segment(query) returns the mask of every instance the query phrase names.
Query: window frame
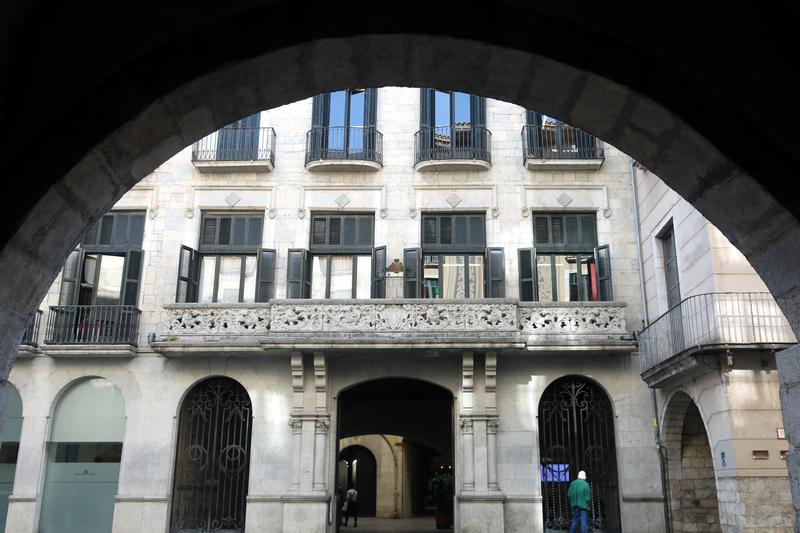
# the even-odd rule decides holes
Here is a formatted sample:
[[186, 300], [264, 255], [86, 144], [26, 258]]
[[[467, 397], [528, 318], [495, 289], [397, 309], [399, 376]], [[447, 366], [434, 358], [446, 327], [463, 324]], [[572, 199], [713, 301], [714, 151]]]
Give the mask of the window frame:
[[[214, 278], [211, 303], [219, 303], [219, 286], [222, 257], [240, 256], [239, 286], [238, 303], [244, 303], [245, 274], [247, 266], [247, 258], [252, 256], [255, 260], [255, 290], [253, 296], [253, 303], [258, 302], [259, 288], [258, 282], [259, 266], [259, 253], [262, 249], [264, 230], [264, 212], [230, 212], [211, 210], [203, 211], [201, 216], [196, 255], [197, 285], [195, 289], [194, 300], [199, 302], [202, 292], [202, 278], [201, 274], [205, 257], [214, 257]], [[203, 242], [207, 219], [216, 219], [214, 243], [210, 244]], [[220, 244], [221, 219], [230, 218], [229, 244]], [[243, 221], [244, 227], [244, 244], [238, 244], [234, 242], [235, 229], [237, 220]], [[252, 237], [250, 223], [255, 220], [260, 220], [260, 228], [256, 244], [248, 241]]]
[[[597, 269], [597, 252], [598, 246], [596, 211], [549, 211], [533, 212], [531, 216], [533, 237], [532, 257], [534, 301], [539, 301], [539, 289], [544, 280], [538, 275], [539, 259], [544, 257], [549, 258], [550, 280], [551, 293], [555, 298], [558, 294], [559, 282], [556, 266], [556, 258], [562, 256], [574, 258], [575, 266], [577, 299], [568, 301], [586, 302], [591, 301], [603, 301], [599, 285], [600, 281]], [[592, 278], [590, 263], [595, 263], [595, 274], [598, 285], [597, 300], [592, 300], [592, 292], [590, 287], [587, 295], [582, 282], [584, 274]], [[547, 242], [539, 242], [537, 236], [540, 232], [537, 222], [543, 219], [547, 219]], [[576, 218], [576, 242], [569, 243], [568, 220], [571, 216]], [[554, 219], [559, 221], [562, 242], [554, 242]], [[584, 238], [584, 221], [591, 221], [591, 239]], [[523, 282], [531, 282], [527, 277], [522, 281], [520, 269], [520, 288]], [[554, 302], [562, 301], [554, 298]]]

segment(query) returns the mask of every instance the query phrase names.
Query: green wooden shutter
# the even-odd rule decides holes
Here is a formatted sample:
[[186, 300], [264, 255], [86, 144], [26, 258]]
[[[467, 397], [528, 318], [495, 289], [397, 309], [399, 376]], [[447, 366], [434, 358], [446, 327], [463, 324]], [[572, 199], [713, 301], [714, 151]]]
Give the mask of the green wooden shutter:
[[131, 249], [126, 253], [123, 286], [123, 292], [121, 301], [121, 305], [137, 306], [138, 300], [138, 293], [141, 281], [141, 275], [143, 267], [143, 252], [139, 249]]
[[536, 260], [536, 252], [535, 248], [523, 248], [518, 250], [518, 256], [519, 264], [518, 268], [519, 274], [519, 297], [520, 301], [538, 301]]
[[598, 294], [599, 301], [613, 301], [613, 295], [610, 256], [609, 245], [606, 244], [595, 248], [594, 255], [597, 272]]
[[76, 305], [79, 282], [80, 271], [83, 260], [84, 250], [80, 248], [70, 252], [63, 268], [59, 298], [59, 306]]
[[505, 277], [504, 248], [487, 248], [486, 254], [487, 258], [486, 279], [486, 296], [489, 298], [505, 298]]
[[176, 303], [189, 303], [197, 301], [199, 277], [199, 259], [198, 252], [191, 248], [182, 245], [179, 253], [178, 276], [176, 291]]
[[309, 258], [308, 251], [304, 249], [290, 249], [288, 252], [287, 265], [287, 299], [295, 299], [308, 298], [310, 295], [310, 289], [311, 285], [310, 278]]
[[484, 97], [474, 95], [470, 95], [470, 116], [472, 128], [472, 145], [474, 148], [473, 156], [477, 158], [483, 158], [486, 154], [488, 147], [488, 134], [486, 128], [486, 102]]
[[420, 129], [433, 127], [434, 115], [434, 89], [428, 88], [420, 88]]
[[417, 298], [421, 297], [422, 273], [420, 268], [422, 251], [421, 248], [408, 248], [404, 250], [404, 298]]
[[321, 94], [313, 97], [312, 104], [312, 127], [323, 127], [327, 125], [327, 112], [329, 95], [325, 94]]
[[274, 291], [276, 252], [274, 249], [259, 249], [257, 257], [257, 266], [256, 293], [255, 302], [266, 302], [274, 298]]
[[373, 249], [372, 258], [372, 285], [371, 298], [386, 298], [386, 282], [387, 252], [386, 246], [380, 246]]

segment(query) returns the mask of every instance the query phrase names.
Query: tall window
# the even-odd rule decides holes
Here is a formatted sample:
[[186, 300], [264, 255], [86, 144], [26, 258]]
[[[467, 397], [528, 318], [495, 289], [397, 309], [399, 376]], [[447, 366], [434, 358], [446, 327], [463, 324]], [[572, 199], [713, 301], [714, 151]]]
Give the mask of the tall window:
[[671, 223], [661, 232], [660, 237], [663, 256], [665, 278], [667, 290], [668, 306], [670, 309], [677, 305], [681, 302], [681, 295], [674, 233], [672, 224]]
[[488, 159], [488, 133], [486, 129], [486, 105], [485, 98], [456, 91], [440, 91], [435, 89], [423, 88], [421, 94], [420, 130], [417, 142], [418, 160], [437, 159]]
[[22, 402], [18, 391], [10, 382], [6, 382], [6, 400], [5, 421], [0, 436], [0, 532], [4, 532], [6, 521], [8, 505], [8, 498], [13, 492], [14, 481], [22, 424]]
[[59, 305], [137, 305], [139, 287], [143, 262], [142, 246], [145, 216], [144, 212], [112, 212], [105, 215], [88, 230], [79, 249], [72, 252], [66, 261], [62, 275], [61, 289], [59, 297]]
[[289, 250], [289, 261], [287, 271], [287, 297], [324, 299], [343, 298], [381, 298], [385, 296], [386, 247], [373, 247], [374, 235], [374, 216], [370, 214], [356, 213], [343, 214], [313, 213], [311, 220], [310, 246], [308, 250], [295, 249]]
[[480, 213], [427, 214], [422, 217], [422, 249], [407, 249], [405, 254], [406, 282], [405, 297], [441, 298], [461, 299], [466, 298], [504, 297], [504, 277], [503, 250], [499, 248], [486, 248], [485, 215]]
[[597, 246], [596, 217], [594, 213], [554, 213], [533, 215], [535, 248], [528, 248], [519, 250], [520, 274], [520, 300], [525, 301], [592, 301], [612, 299], [609, 249], [607, 245]]
[[242, 161], [258, 160], [259, 131], [260, 121], [260, 113], [257, 113], [241, 119], [224, 127], [218, 131], [217, 142], [217, 160]]
[[125, 428], [125, 408], [122, 396], [116, 386], [102, 378], [89, 378], [76, 383], [60, 398], [55, 408], [49, 440], [46, 444], [47, 463], [38, 531], [42, 533], [103, 533], [111, 531]]
[[312, 126], [308, 158], [313, 159], [345, 159], [363, 157], [371, 160], [376, 147], [376, 135], [374, 130], [376, 123], [377, 91], [373, 89], [355, 88], [328, 93], [314, 97], [312, 104]]
[[204, 213], [202, 219], [200, 241], [197, 251], [183, 245], [180, 254], [176, 302], [227, 303], [266, 301], [274, 297], [274, 276], [275, 250], [261, 248], [263, 229], [263, 214]]
[[594, 136], [554, 118], [541, 113], [528, 110], [526, 114], [527, 127], [526, 127], [529, 155], [536, 158], [543, 158], [582, 159], [602, 157], [602, 150], [598, 146], [597, 140]]

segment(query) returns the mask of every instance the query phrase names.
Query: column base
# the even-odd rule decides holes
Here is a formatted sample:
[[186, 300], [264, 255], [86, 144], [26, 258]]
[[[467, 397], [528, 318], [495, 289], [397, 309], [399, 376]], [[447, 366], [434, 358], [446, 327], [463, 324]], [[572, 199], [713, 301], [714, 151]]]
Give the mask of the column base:
[[505, 533], [504, 503], [506, 499], [502, 493], [492, 494], [482, 494], [478, 495], [463, 494], [457, 495], [458, 505], [457, 530], [461, 533]]

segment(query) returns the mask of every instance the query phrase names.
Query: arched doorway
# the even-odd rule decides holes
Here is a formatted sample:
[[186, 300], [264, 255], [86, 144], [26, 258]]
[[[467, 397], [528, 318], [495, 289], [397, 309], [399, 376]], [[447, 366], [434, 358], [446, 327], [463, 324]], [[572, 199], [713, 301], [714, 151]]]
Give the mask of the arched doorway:
[[666, 409], [663, 430], [663, 444], [666, 449], [667, 457], [668, 484], [672, 525], [675, 532], [692, 531], [717, 532], [721, 530], [716, 480], [712, 454], [703, 419], [697, 406], [688, 394], [679, 391], [670, 400]]
[[8, 497], [13, 493], [13, 489], [22, 423], [22, 402], [18, 390], [9, 382], [4, 382], [7, 410], [0, 437], [0, 533], [4, 532], [8, 507]]
[[358, 504], [360, 515], [370, 517], [376, 515], [376, 493], [377, 473], [375, 456], [368, 449], [362, 446], [354, 445], [343, 449], [339, 454], [337, 477], [337, 487], [342, 487], [345, 491], [353, 486], [358, 490], [359, 496]]
[[[354, 448], [350, 443], [357, 442], [384, 441], [391, 444], [380, 456], [375, 498], [376, 518], [358, 525], [377, 531], [389, 531], [391, 527], [410, 527], [411, 523], [424, 529], [433, 529], [437, 510], [434, 492], [433, 476], [453, 476], [453, 394], [445, 388], [422, 380], [406, 378], [384, 378], [364, 382], [346, 389], [338, 395], [337, 446], [342, 446], [344, 451]], [[394, 475], [386, 475], [386, 463], [393, 461]], [[358, 491], [362, 494], [361, 467], [358, 467]], [[367, 517], [367, 510], [359, 505], [359, 514]], [[338, 481], [348, 479], [340, 474]], [[408, 522], [401, 524], [395, 517]], [[340, 462], [340, 473], [344, 465]]]
[[544, 521], [546, 531], [570, 530], [572, 512], [567, 494], [570, 482], [576, 479], [579, 471], [584, 470], [592, 490], [592, 503], [589, 515], [590, 522], [597, 531], [621, 531], [613, 410], [609, 399], [603, 390], [593, 382], [580, 376], [567, 376], [557, 380], [547, 387], [540, 400], [538, 414], [539, 438]]
[[248, 486], [250, 449], [252, 422], [252, 405], [247, 391], [235, 380], [224, 377], [213, 377], [198, 383], [187, 394], [182, 403], [179, 416], [177, 446], [171, 506], [170, 532], [244, 532], [246, 501]]
[[39, 527], [39, 533], [107, 533], [112, 527], [125, 425], [125, 408], [121, 393], [115, 385], [103, 378], [89, 378], [73, 384], [59, 400], [54, 412], [50, 438], [47, 444], [47, 464]]

